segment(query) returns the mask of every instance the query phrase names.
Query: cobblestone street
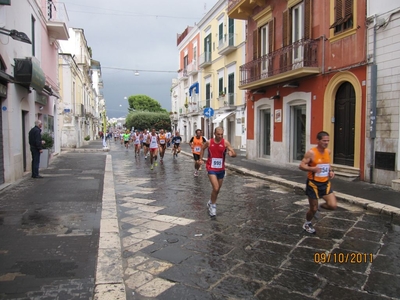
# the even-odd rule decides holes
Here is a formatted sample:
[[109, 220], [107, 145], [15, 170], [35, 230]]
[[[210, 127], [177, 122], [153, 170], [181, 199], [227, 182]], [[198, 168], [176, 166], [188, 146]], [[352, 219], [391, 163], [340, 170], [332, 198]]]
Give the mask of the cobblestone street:
[[151, 170], [149, 161], [142, 156], [135, 159], [133, 150], [112, 143], [111, 150], [118, 214], [122, 244], [124, 276], [128, 299], [335, 299], [398, 299], [400, 294], [399, 262], [400, 234], [397, 220], [391, 220], [389, 216], [366, 213], [361, 207], [340, 203], [337, 211], [323, 211], [320, 220], [315, 225], [316, 235], [307, 234], [301, 229], [309, 203], [305, 196], [296, 194], [290, 189], [228, 171], [217, 202], [217, 218], [210, 219], [206, 206], [211, 190], [206, 171], [201, 171], [199, 177], [193, 177], [193, 163], [190, 157], [182, 154], [175, 160], [167, 149], [164, 162]]

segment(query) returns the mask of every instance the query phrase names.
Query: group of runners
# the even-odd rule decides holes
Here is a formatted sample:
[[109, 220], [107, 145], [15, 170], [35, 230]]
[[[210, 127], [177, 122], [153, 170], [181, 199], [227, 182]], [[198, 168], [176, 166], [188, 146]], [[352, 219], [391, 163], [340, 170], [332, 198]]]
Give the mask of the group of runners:
[[[335, 210], [337, 206], [337, 200], [332, 188], [330, 179], [334, 178], [335, 174], [331, 164], [330, 150], [328, 149], [329, 139], [329, 134], [324, 131], [320, 131], [317, 135], [317, 145], [306, 152], [302, 160], [299, 165], [300, 169], [307, 172], [307, 179], [305, 193], [308, 197], [309, 205], [309, 209], [306, 214], [306, 220], [302, 227], [306, 232], [314, 234], [316, 232], [311, 222], [313, 218], [318, 218], [320, 208], [331, 210]], [[236, 157], [236, 153], [229, 141], [223, 138], [224, 131], [222, 127], [217, 127], [214, 131], [214, 137], [208, 140], [204, 137], [201, 129], [196, 129], [196, 135], [191, 138], [189, 142], [192, 151], [194, 162], [194, 176], [197, 177], [202, 165], [205, 164], [212, 190], [207, 206], [210, 217], [216, 217], [216, 206], [218, 195], [221, 189], [225, 175], [225, 158], [227, 153], [230, 157]], [[144, 132], [135, 132], [132, 139], [127, 138], [131, 135], [126, 132], [123, 136], [124, 143], [127, 144], [132, 140], [135, 146], [135, 155], [139, 155], [141, 144], [143, 145], [144, 154], [146, 159], [150, 154], [151, 171], [157, 164], [157, 156], [160, 155], [160, 162], [163, 163], [164, 156], [167, 145], [171, 142], [173, 146], [172, 152], [175, 159], [181, 151], [180, 144], [182, 140], [178, 130], [172, 138], [160, 130], [158, 135], [154, 128], [150, 133]], [[203, 160], [206, 150], [208, 154], [206, 162]], [[325, 202], [319, 205], [318, 200], [322, 198]]]
[[[143, 154], [145, 159], [150, 158], [150, 169], [152, 170], [158, 165], [157, 160], [160, 155], [160, 162], [162, 165], [166, 149], [172, 144], [172, 149], [173, 157], [177, 158], [181, 150], [180, 144], [182, 140], [182, 138], [177, 130], [172, 137], [170, 132], [166, 132], [162, 129], [158, 132], [153, 128], [150, 133], [146, 129], [142, 131], [136, 130], [132, 132], [128, 130], [120, 135], [121, 145], [122, 143], [125, 147], [127, 151], [132, 144], [134, 148], [135, 157], [139, 157], [142, 149], [143, 149]], [[114, 140], [117, 141], [118, 137]]]

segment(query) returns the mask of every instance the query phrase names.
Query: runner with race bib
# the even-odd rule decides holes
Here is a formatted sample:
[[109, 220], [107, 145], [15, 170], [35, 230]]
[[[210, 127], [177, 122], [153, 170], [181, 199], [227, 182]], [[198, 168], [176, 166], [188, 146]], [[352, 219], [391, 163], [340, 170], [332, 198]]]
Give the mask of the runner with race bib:
[[206, 141], [204, 137], [200, 134], [203, 132], [199, 129], [197, 129], [196, 132], [196, 136], [192, 137], [188, 144], [190, 144], [195, 162], [194, 166], [195, 168], [194, 176], [197, 177], [198, 175], [198, 171], [201, 165], [198, 163], [200, 158], [200, 153], [203, 145]]
[[225, 173], [225, 158], [226, 154], [232, 157], [236, 157], [236, 154], [229, 141], [223, 139], [223, 132], [224, 132], [222, 127], [216, 127], [214, 133], [215, 137], [209, 140], [203, 145], [201, 150], [199, 163], [202, 164], [204, 163], [202, 159], [205, 151], [208, 147], [208, 157], [206, 167], [208, 174], [209, 179], [212, 186], [211, 198], [208, 202], [207, 205], [209, 212], [210, 217], [216, 217], [216, 203], [219, 192], [222, 186]]

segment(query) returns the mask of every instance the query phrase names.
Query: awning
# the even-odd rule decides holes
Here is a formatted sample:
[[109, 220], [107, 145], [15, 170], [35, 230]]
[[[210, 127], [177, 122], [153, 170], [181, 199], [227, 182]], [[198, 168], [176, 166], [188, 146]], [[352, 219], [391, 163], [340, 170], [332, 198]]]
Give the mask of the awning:
[[192, 94], [192, 90], [195, 89], [195, 93], [198, 94], [199, 92], [199, 83], [197, 82], [193, 84], [189, 87], [189, 96], [193, 95]]
[[40, 92], [43, 90], [46, 81], [44, 72], [38, 64], [31, 58], [19, 59], [15, 58], [14, 75], [15, 82], [21, 85], [34, 88], [36, 91]]
[[235, 114], [235, 112], [227, 112], [229, 113], [225, 113], [221, 114], [212, 121], [215, 124], [221, 123], [224, 119], [232, 115], [233, 114]]

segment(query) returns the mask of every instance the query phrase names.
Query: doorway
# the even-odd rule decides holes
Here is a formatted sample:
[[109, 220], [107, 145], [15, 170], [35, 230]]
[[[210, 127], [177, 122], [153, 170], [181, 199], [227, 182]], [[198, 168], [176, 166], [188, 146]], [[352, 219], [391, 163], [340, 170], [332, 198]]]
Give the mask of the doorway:
[[271, 109], [269, 108], [261, 110], [260, 117], [260, 129], [262, 141], [260, 144], [261, 149], [260, 150], [260, 156], [268, 159], [271, 153]]
[[351, 83], [345, 81], [339, 88], [336, 94], [335, 103], [334, 136], [334, 156], [333, 163], [342, 165], [354, 166], [354, 154], [355, 132], [355, 108], [356, 104], [355, 91]]
[[302, 105], [291, 106], [291, 118], [290, 143], [291, 161], [300, 161], [303, 159], [306, 149], [306, 104]]

